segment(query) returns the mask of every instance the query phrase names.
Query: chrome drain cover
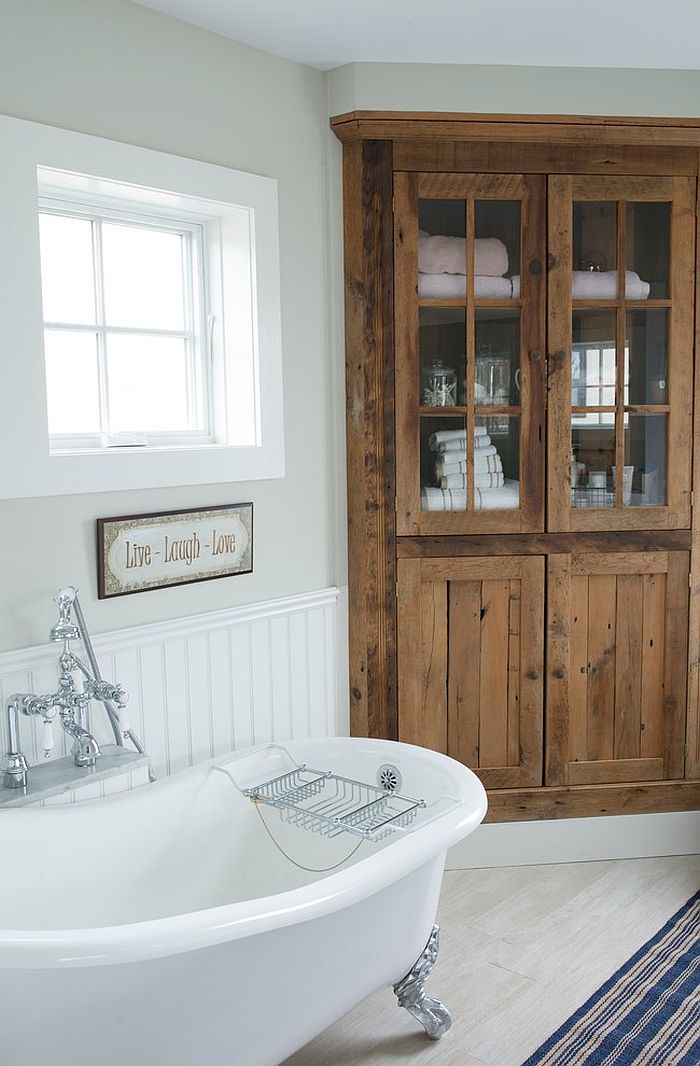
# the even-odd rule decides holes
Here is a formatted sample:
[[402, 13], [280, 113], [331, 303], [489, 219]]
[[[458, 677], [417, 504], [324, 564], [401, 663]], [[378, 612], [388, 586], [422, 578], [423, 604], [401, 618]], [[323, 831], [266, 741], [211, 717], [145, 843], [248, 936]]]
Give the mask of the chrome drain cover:
[[377, 773], [377, 782], [379, 787], [389, 792], [395, 792], [400, 790], [402, 785], [402, 777], [398, 768], [392, 764], [384, 764], [379, 769]]

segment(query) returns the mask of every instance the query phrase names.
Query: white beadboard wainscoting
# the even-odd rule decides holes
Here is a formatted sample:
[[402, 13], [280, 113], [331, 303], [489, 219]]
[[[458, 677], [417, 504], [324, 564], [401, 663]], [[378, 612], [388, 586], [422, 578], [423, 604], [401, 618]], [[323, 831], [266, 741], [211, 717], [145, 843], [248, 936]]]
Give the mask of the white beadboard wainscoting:
[[[348, 734], [348, 718], [343, 645], [346, 626], [335, 587], [321, 591], [154, 624], [144, 625], [94, 636], [93, 643], [104, 678], [121, 682], [130, 696], [128, 708], [130, 724], [145, 745], [159, 778], [218, 754], [256, 744], [301, 737]], [[2, 753], [7, 750], [5, 702], [13, 692], [55, 692], [60, 645], [49, 644], [0, 654], [0, 740]], [[31, 765], [42, 761], [40, 721], [22, 717], [20, 725], [23, 749]], [[113, 736], [100, 705], [93, 705], [90, 727], [100, 743], [113, 743]], [[69, 753], [69, 738], [55, 725], [55, 759]], [[47, 632], [54, 619], [47, 611]]]

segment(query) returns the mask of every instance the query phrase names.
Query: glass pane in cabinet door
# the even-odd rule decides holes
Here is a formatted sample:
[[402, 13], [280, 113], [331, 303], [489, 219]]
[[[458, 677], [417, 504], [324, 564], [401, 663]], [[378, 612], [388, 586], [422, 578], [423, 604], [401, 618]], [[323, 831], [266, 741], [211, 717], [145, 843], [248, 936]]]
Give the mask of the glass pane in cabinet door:
[[615, 413], [591, 413], [582, 417], [572, 416], [572, 447], [570, 461], [571, 505], [575, 508], [611, 508], [615, 506], [615, 490], [613, 470], [615, 462]]
[[626, 233], [625, 238], [627, 253], [627, 299], [663, 299], [669, 296], [670, 203], [637, 202], [627, 204], [626, 215]]
[[421, 307], [419, 311], [419, 341], [420, 405], [422, 409], [451, 408], [464, 404], [464, 391], [466, 356], [466, 313], [464, 308], [454, 307], [445, 308]]
[[477, 414], [475, 424], [473, 469], [474, 473], [473, 505], [475, 510], [514, 510], [520, 507], [520, 417], [503, 414], [484, 415]]
[[624, 449], [623, 504], [627, 506], [661, 506], [667, 503], [667, 416], [663, 414], [640, 415], [625, 413]]
[[[572, 355], [571, 370], [572, 392], [571, 403], [573, 408], [606, 407], [615, 406], [616, 384], [616, 319], [615, 310], [575, 310], [572, 317]], [[586, 413], [574, 416], [574, 425], [598, 424], [597, 418]]]
[[600, 299], [615, 299], [617, 295], [617, 210], [615, 202], [598, 202], [578, 201], [573, 204], [573, 271], [572, 294], [574, 299], [593, 301]]
[[466, 202], [462, 200], [424, 200], [419, 200], [418, 211], [419, 232], [418, 239], [418, 298], [455, 299], [465, 299], [467, 259], [466, 242]]
[[478, 299], [508, 299], [520, 297], [520, 202], [515, 200], [477, 200], [474, 209], [474, 296]]
[[668, 371], [667, 358], [668, 312], [667, 308], [649, 308], [628, 311], [626, 318], [626, 377], [625, 402], [634, 405], [664, 405], [668, 403]]
[[437, 417], [423, 414], [420, 420], [420, 446], [421, 466], [420, 475], [422, 511], [463, 511], [467, 509], [466, 481], [467, 461], [467, 442], [464, 416]]
[[477, 308], [474, 313], [475, 341], [474, 386], [474, 403], [481, 406], [520, 406], [520, 313], [518, 309], [502, 308]]

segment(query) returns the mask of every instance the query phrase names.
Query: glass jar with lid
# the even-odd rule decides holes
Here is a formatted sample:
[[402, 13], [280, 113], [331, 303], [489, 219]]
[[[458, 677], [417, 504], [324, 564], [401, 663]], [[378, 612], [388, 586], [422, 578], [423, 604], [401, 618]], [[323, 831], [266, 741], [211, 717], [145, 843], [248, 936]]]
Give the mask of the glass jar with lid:
[[447, 365], [440, 359], [436, 359], [421, 369], [421, 406], [426, 407], [449, 407], [456, 406], [456, 391], [457, 383], [455, 370]]

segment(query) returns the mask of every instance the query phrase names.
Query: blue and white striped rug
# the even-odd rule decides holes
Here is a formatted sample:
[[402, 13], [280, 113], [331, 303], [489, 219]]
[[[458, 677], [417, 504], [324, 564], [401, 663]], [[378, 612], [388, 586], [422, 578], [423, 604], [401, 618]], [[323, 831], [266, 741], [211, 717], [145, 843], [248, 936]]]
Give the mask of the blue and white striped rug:
[[525, 1062], [522, 1066], [700, 1066], [700, 895], [699, 891], [630, 959]]

